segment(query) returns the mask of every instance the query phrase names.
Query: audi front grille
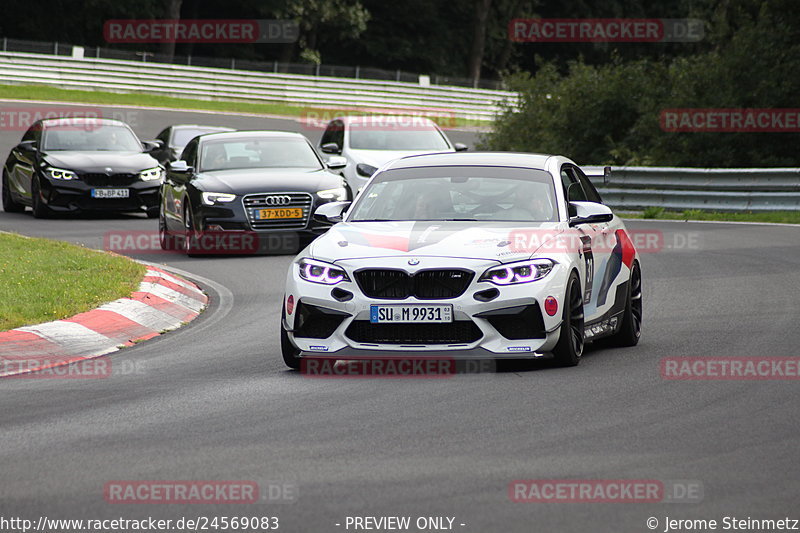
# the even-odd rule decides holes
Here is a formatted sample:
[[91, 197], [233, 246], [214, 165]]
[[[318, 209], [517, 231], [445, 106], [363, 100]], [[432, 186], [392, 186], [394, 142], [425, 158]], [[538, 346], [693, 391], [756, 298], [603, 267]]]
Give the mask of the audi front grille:
[[[254, 230], [265, 229], [304, 229], [307, 225], [311, 212], [313, 200], [311, 194], [305, 193], [262, 193], [248, 195], [243, 198], [243, 203], [250, 225]], [[279, 218], [263, 219], [258, 216], [259, 211], [263, 209], [288, 209], [292, 208], [302, 208], [302, 218]]]
[[455, 298], [463, 294], [474, 277], [474, 272], [468, 270], [454, 269], [431, 269], [419, 271], [413, 274], [409, 274], [404, 271], [391, 269], [366, 269], [355, 273], [356, 280], [361, 290], [367, 297], [382, 299], [404, 299], [410, 296], [426, 300]]

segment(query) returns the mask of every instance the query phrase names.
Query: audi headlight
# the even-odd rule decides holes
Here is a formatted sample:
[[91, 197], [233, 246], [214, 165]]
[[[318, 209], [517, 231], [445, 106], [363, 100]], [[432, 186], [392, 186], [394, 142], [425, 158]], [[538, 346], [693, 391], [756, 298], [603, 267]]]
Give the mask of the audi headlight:
[[335, 189], [330, 189], [318, 191], [317, 194], [320, 198], [336, 201], [343, 201], [347, 199], [347, 190], [344, 188], [333, 188]]
[[330, 285], [334, 285], [342, 281], [350, 281], [346, 272], [342, 269], [327, 263], [310, 259], [302, 259], [299, 263], [299, 274], [301, 278], [309, 282]]
[[139, 172], [139, 178], [144, 181], [161, 180], [163, 176], [164, 170], [160, 167], [155, 167], [153, 168], [147, 169]]
[[50, 167], [49, 166], [46, 170], [48, 176], [53, 179], [60, 180], [73, 180], [78, 179], [77, 174], [73, 171], [61, 169]]
[[218, 203], [229, 203], [236, 199], [236, 195], [227, 193], [207, 192], [202, 192], [202, 202], [206, 205], [214, 205]]
[[551, 271], [555, 263], [548, 259], [538, 259], [529, 261], [514, 263], [497, 267], [493, 267], [482, 274], [478, 281], [485, 281], [490, 282], [496, 285], [508, 285], [532, 282], [543, 278]]

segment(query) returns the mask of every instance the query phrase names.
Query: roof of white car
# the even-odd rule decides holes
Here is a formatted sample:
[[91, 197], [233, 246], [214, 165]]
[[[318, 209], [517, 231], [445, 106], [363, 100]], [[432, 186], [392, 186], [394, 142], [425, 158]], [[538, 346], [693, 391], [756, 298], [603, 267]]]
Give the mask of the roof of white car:
[[449, 153], [440, 153], [410, 156], [398, 159], [388, 164], [383, 170], [432, 166], [493, 166], [516, 167], [538, 169], [545, 169], [550, 158], [558, 156], [543, 154], [505, 152], [461, 152]]

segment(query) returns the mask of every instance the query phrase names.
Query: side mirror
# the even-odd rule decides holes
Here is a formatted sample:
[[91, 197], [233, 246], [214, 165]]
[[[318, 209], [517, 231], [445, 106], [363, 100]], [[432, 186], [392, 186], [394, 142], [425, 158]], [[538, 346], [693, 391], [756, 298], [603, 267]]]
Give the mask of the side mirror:
[[370, 178], [377, 170], [377, 167], [363, 163], [359, 163], [356, 167], [356, 171], [359, 176]]
[[341, 156], [335, 155], [337, 156], [332, 156], [328, 158], [326, 164], [328, 168], [336, 170], [337, 169], [341, 169], [347, 166], [347, 158]]
[[571, 216], [569, 220], [569, 226], [573, 227], [579, 224], [596, 224], [610, 222], [614, 216], [612, 210], [605, 205], [593, 202], [581, 202], [576, 201], [569, 202], [570, 210], [574, 209], [575, 216]]
[[167, 164], [167, 169], [172, 172], [177, 173], [182, 173], [180, 174], [188, 173], [193, 171], [193, 167], [187, 165], [186, 161], [182, 160], [178, 160], [176, 161], [172, 161]]
[[454, 147], [455, 151], [459, 152], [462, 151], [466, 151], [468, 150], [468, 146], [466, 144], [460, 143], [454, 143]]
[[32, 152], [36, 151], [37, 147], [36, 145], [36, 141], [32, 140], [23, 141], [18, 144], [16, 148], [24, 152]]
[[338, 202], [330, 202], [319, 206], [313, 214], [313, 217], [316, 221], [330, 223], [337, 223], [343, 221], [343, 214], [352, 203], [349, 201], [342, 201]]
[[323, 153], [330, 154], [341, 154], [341, 149], [337, 143], [332, 142], [321, 145], [320, 149]]
[[145, 148], [144, 151], [146, 153], [151, 153], [161, 149], [164, 145], [163, 141], [159, 140], [150, 140], [146, 141], [141, 141]]

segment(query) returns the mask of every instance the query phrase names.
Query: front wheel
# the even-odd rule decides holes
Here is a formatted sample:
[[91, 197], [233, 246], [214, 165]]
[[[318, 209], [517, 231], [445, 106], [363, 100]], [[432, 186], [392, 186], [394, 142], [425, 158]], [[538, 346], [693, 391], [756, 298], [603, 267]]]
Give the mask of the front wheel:
[[190, 203], [188, 203], [184, 211], [184, 225], [183, 248], [187, 256], [192, 257], [199, 255], [199, 248], [198, 237], [194, 222], [193, 212]]
[[48, 218], [52, 216], [52, 212], [43, 202], [40, 189], [40, 185], [38, 179], [34, 179], [32, 187], [32, 206], [33, 216], [36, 218]]
[[641, 272], [638, 263], [633, 263], [630, 277], [628, 294], [620, 330], [609, 338], [610, 344], [620, 347], [631, 347], [637, 345], [641, 337], [642, 317], [642, 287]]
[[2, 177], [2, 199], [3, 211], [11, 213], [20, 213], [24, 212], [25, 206], [13, 200], [11, 196], [10, 189], [6, 172], [4, 170]]
[[562, 322], [559, 339], [553, 351], [554, 361], [560, 366], [568, 367], [578, 365], [583, 352], [584, 344], [584, 319], [583, 296], [578, 276], [573, 271], [568, 280], [562, 314]]
[[159, 206], [154, 206], [156, 207], [151, 207], [146, 209], [146, 215], [148, 219], [154, 219], [159, 217], [159, 210], [160, 210]]

